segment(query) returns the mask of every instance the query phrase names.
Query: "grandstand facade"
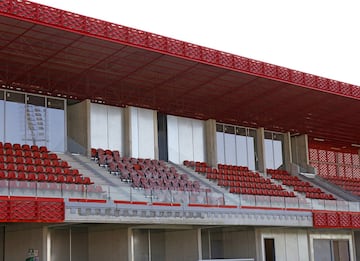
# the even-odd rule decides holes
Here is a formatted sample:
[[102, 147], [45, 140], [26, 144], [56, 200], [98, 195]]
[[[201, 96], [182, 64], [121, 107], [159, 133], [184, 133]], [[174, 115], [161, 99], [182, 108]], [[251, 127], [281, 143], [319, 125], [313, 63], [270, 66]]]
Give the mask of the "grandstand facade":
[[30, 2], [18, 0], [2, 0], [0, 6], [0, 260], [12, 261], [29, 259], [50, 261], [77, 260], [187, 261], [208, 260], [246, 260], [351, 261], [360, 260], [360, 120], [360, 87], [223, 52]]

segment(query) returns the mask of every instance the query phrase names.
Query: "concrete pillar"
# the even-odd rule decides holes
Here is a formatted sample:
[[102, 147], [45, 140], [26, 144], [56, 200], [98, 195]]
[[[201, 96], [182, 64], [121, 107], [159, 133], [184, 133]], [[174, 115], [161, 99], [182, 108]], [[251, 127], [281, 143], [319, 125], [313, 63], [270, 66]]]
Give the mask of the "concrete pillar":
[[124, 110], [124, 144], [125, 156], [129, 157], [130, 156], [132, 155], [132, 148], [131, 121], [131, 108], [127, 106]]
[[256, 141], [257, 157], [256, 157], [258, 169], [256, 169], [260, 172], [264, 172], [266, 171], [266, 167], [265, 148], [265, 133], [264, 128], [258, 128], [256, 131]]
[[216, 121], [212, 119], [210, 119], [205, 122], [206, 150], [206, 161], [208, 165], [215, 167], [217, 166], [217, 150], [216, 131]]
[[308, 138], [307, 134], [291, 137], [291, 146], [292, 162], [300, 166], [301, 167], [306, 168], [309, 163], [309, 157], [308, 142]]
[[284, 134], [283, 152], [284, 158], [284, 164], [285, 168], [289, 173], [291, 170], [292, 157], [291, 144], [291, 137], [289, 132], [285, 133]]
[[89, 99], [81, 102], [67, 107], [67, 133], [70, 138], [86, 150], [86, 154], [89, 155], [91, 147], [90, 118], [90, 108], [91, 104]]

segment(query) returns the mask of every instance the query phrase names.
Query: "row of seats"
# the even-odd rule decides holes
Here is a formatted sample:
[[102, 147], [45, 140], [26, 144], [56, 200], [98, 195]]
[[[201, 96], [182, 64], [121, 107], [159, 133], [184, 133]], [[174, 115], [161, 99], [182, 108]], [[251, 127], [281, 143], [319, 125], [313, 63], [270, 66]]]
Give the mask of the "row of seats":
[[179, 173], [177, 171], [174, 167], [169, 167], [164, 161], [151, 159], [147, 159], [122, 157], [118, 151], [105, 150], [101, 148], [97, 149], [93, 148], [91, 150], [91, 158], [95, 160], [99, 165], [108, 169], [109, 173], [116, 175], [123, 181], [131, 183], [132, 187], [143, 189], [166, 190], [191, 191], [193, 192], [206, 191], [210, 190], [207, 188], [201, 188], [199, 181], [192, 181], [188, 175]]
[[37, 173], [55, 174], [60, 175], [62, 174], [67, 175], [80, 175], [79, 171], [76, 169], [72, 169], [69, 167], [65, 167], [56, 166], [58, 167], [48, 166], [37, 165], [19, 164], [14, 164], [10, 163], [6, 164], [0, 162], [0, 171], [8, 171], [25, 172], [32, 173], [30, 172]]
[[0, 142], [0, 152], [4, 152], [6, 153], [0, 154], [0, 179], [3, 180], [37, 182], [64, 183], [69, 183], [88, 185], [93, 184], [89, 177], [83, 177], [77, 169], [71, 168], [67, 161], [61, 160], [56, 153], [50, 153], [46, 146], [42, 146], [23, 144], [24, 145], [16, 144], [12, 144], [8, 142], [4, 143]]
[[217, 186], [218, 185], [222, 187], [228, 188], [230, 193], [243, 194], [263, 195], [274, 196], [291, 197], [295, 197], [295, 194], [290, 192], [286, 191], [281, 185], [273, 184], [270, 179], [266, 178], [262, 176], [257, 172], [250, 171], [247, 167], [241, 166], [237, 166], [222, 164], [218, 164], [218, 168], [212, 168], [208, 166], [203, 162], [195, 162], [187, 160], [183, 162], [184, 165], [193, 169], [197, 172], [203, 175], [210, 180], [217, 182]]
[[25, 144], [20, 145], [22, 144], [15, 143], [13, 144], [9, 142], [5, 142], [5, 143], [0, 142], [0, 150], [12, 150], [31, 151], [35, 151], [44, 152], [48, 152], [48, 150], [46, 146], [42, 146]]
[[50, 174], [42, 172], [40, 173], [29, 172], [29, 173], [24, 172], [10, 171], [4, 171], [0, 170], [0, 180], [16, 180], [20, 181], [39, 182], [45, 182], [64, 183], [87, 184], [93, 184], [90, 179], [89, 177], [84, 177], [81, 175], [74, 175]]
[[334, 184], [350, 192], [355, 195], [360, 196], [360, 185], [359, 187], [360, 182], [360, 178], [345, 177], [333, 176], [328, 176], [323, 178]]
[[331, 194], [325, 193], [321, 188], [315, 187], [309, 182], [305, 181], [302, 181], [299, 177], [291, 175], [290, 173], [284, 170], [272, 169], [267, 169], [266, 173], [272, 177], [270, 178], [280, 181], [283, 185], [287, 186], [292, 187], [294, 191], [301, 193], [303, 193], [307, 198], [316, 199], [324, 199], [333, 200], [336, 198]]

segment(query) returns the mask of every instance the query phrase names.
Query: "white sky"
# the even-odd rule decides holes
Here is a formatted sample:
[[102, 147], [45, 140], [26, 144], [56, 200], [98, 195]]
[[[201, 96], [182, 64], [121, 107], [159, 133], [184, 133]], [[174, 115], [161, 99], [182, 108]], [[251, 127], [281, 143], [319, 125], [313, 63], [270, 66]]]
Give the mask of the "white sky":
[[193, 43], [301, 71], [353, 84], [360, 86], [360, 73], [359, 69], [360, 53], [360, 35], [359, 31], [360, 21], [360, 3], [356, 0], [304, 0], [300, 1], [288, 0], [186, 0], [179, 1], [167, 0], [32, 0], [36, 2], [88, 16]]

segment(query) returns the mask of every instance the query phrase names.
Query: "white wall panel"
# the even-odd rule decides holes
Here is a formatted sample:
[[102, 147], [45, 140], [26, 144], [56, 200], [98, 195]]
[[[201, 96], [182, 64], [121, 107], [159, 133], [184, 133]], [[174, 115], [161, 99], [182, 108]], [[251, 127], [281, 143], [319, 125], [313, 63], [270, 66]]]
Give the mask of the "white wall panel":
[[123, 136], [124, 138], [123, 127], [124, 123], [123, 118], [123, 109], [119, 107], [108, 106], [108, 138], [109, 144], [108, 148], [112, 150], [115, 150], [124, 151]]
[[203, 121], [192, 119], [180, 117], [172, 116], [168, 115], [167, 118], [168, 140], [168, 151], [169, 161], [176, 163], [181, 163], [185, 160], [201, 161], [205, 161], [205, 125]]
[[225, 153], [225, 160], [226, 164], [231, 165], [236, 165], [236, 151], [235, 136], [234, 134], [230, 134], [226, 133], [224, 134], [225, 148], [226, 148]]
[[167, 133], [168, 139], [168, 157], [169, 161], [173, 162], [178, 163], [180, 162], [179, 153], [179, 135], [178, 122], [177, 117], [168, 115], [167, 118], [167, 125], [168, 135]]
[[124, 150], [124, 136], [123, 127], [124, 125], [123, 108], [105, 105], [99, 104], [91, 103], [90, 112], [90, 131], [91, 147], [96, 148], [101, 148], [105, 149], [118, 150], [122, 153]]
[[179, 158], [180, 162], [179, 163], [183, 162], [183, 160], [187, 159], [194, 159], [193, 142], [194, 142], [193, 137], [193, 133], [192, 124], [190, 119], [179, 118], [178, 120], [179, 126], [178, 124], [179, 130], [179, 153], [180, 157]]
[[143, 158], [155, 158], [155, 139], [154, 134], [155, 136], [154, 129], [154, 113], [152, 110], [142, 109], [138, 109], [138, 157]]
[[236, 135], [236, 165], [241, 166], [248, 166], [248, 162], [247, 147], [247, 137], [245, 136]]
[[205, 123], [202, 121], [196, 120], [192, 120], [193, 130], [193, 140], [194, 160], [197, 161], [204, 162], [206, 159], [206, 155], [205, 157], [206, 152], [205, 131]]
[[300, 230], [292, 229], [278, 229], [274, 230], [270, 229], [265, 229], [261, 234], [261, 242], [259, 242], [261, 246], [261, 254], [262, 258], [259, 260], [265, 260], [264, 253], [264, 238], [273, 238], [274, 240], [276, 260], [279, 261], [286, 261], [290, 260], [299, 261], [308, 261], [309, 259], [308, 243], [307, 230], [298, 229]]
[[108, 131], [107, 118], [107, 106], [99, 104], [96, 104], [92, 103], [90, 109], [90, 137], [91, 141], [90, 143], [92, 148], [102, 148], [107, 149], [108, 147], [108, 134], [107, 136]]
[[256, 169], [255, 166], [255, 141], [253, 137], [247, 137], [247, 146], [248, 152], [247, 150], [248, 162], [248, 166], [250, 170], [254, 170]]
[[224, 133], [222, 132], [216, 132], [216, 136], [217, 150], [217, 157], [218, 163], [225, 164], [225, 150], [224, 137]]

